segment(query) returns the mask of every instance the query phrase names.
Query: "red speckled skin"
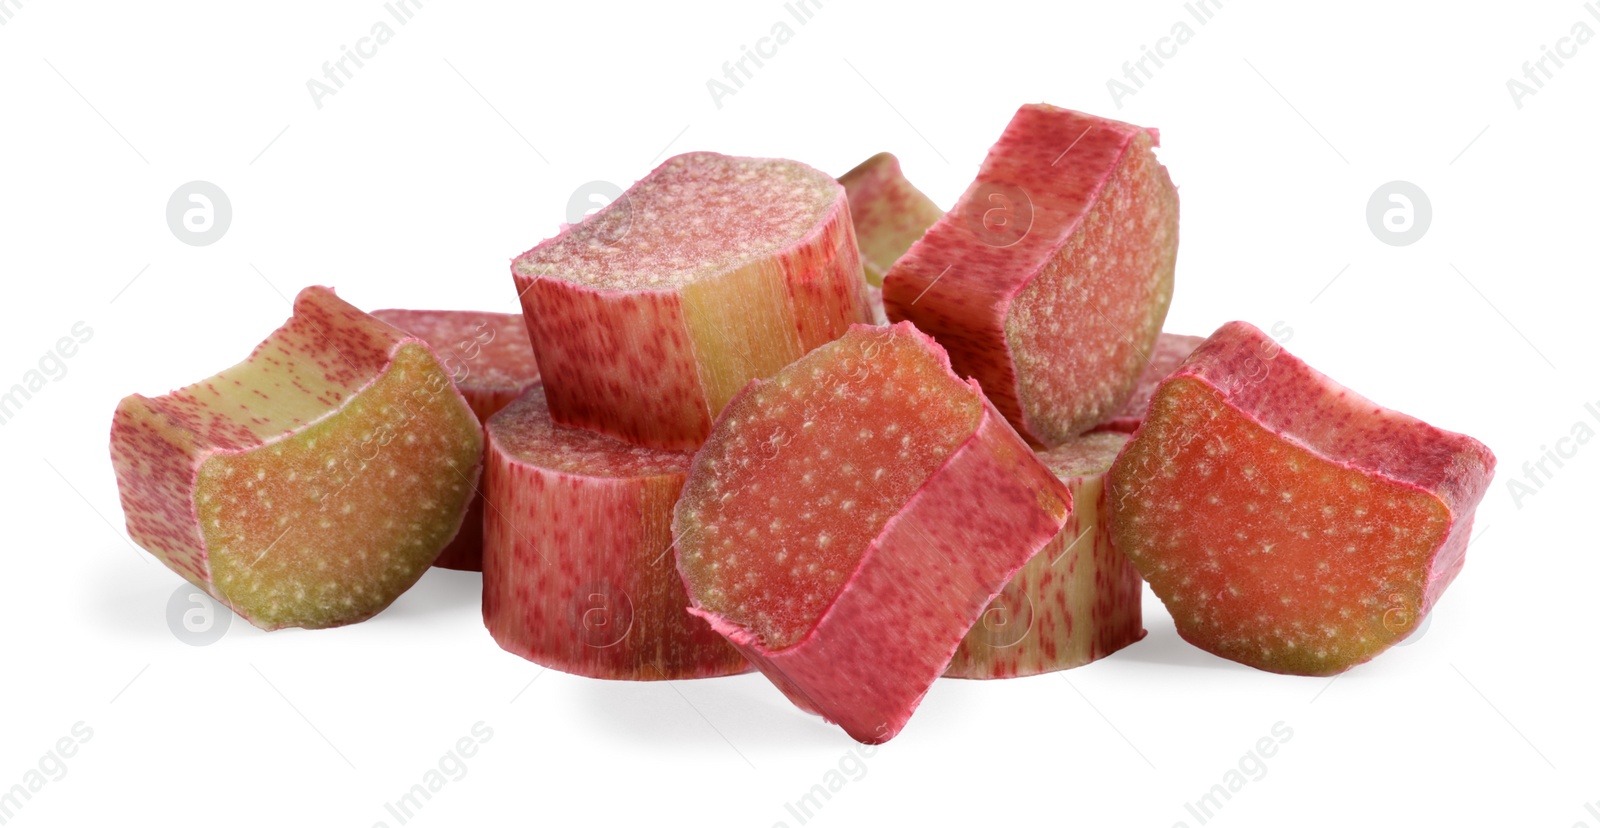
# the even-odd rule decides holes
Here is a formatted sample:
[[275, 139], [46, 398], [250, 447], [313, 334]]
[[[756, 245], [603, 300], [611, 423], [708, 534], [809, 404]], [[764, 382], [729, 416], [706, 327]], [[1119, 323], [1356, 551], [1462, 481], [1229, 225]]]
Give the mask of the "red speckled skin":
[[839, 177], [839, 182], [846, 190], [866, 278], [870, 285], [881, 287], [884, 274], [943, 213], [931, 200], [904, 177], [898, 159], [891, 153], [883, 152], [873, 156]]
[[[721, 405], [707, 390], [707, 363], [738, 362], [752, 339], [786, 354], [783, 365], [842, 334], [850, 324], [872, 320], [845, 192], [840, 187], [833, 208], [810, 234], [771, 257], [783, 281], [792, 327], [782, 330], [717, 330], [727, 340], [697, 341], [691, 327], [684, 293], [688, 290], [718, 291], [716, 303], [737, 320], [737, 309], [760, 301], [739, 281], [718, 287], [715, 276], [683, 289], [631, 290], [602, 289], [555, 278], [533, 278], [512, 270], [554, 420], [561, 424], [599, 431], [640, 445], [669, 450], [693, 450], [703, 442]], [[522, 255], [536, 255], [539, 246]]]
[[[213, 586], [194, 498], [200, 466], [212, 455], [249, 452], [294, 432], [272, 432], [263, 417], [253, 415], [245, 403], [227, 404], [210, 383], [151, 398], [136, 394], [123, 398], [112, 419], [110, 449], [129, 537], [192, 583], [227, 604], [227, 598]], [[298, 374], [317, 374], [344, 389], [316, 401], [335, 409], [373, 383], [387, 369], [394, 354], [408, 343], [428, 343], [379, 322], [335, 296], [329, 287], [307, 287], [296, 296], [292, 318], [283, 325], [289, 336], [264, 340], [245, 361], [267, 363], [287, 381], [298, 385]], [[258, 390], [253, 395], [265, 403], [269, 396]]]
[[[485, 625], [503, 649], [546, 667], [595, 678], [630, 680], [670, 680], [721, 676], [749, 672], [751, 666], [722, 637], [686, 612], [688, 598], [672, 562], [671, 510], [683, 485], [690, 454], [637, 448], [595, 433], [576, 434], [551, 422], [542, 392], [536, 388], [489, 419], [484, 491], [488, 507], [484, 523], [483, 568], [483, 614]], [[509, 431], [513, 426], [543, 442], [586, 445], [587, 458], [570, 469], [556, 469], [519, 455]], [[633, 467], [640, 455], [649, 455], [647, 471]]]
[[[948, 352], [957, 374], [977, 378], [991, 401], [1032, 445], [1049, 447], [1087, 430], [1131, 393], [1138, 371], [1133, 353], [1149, 353], [1170, 301], [1170, 270], [1165, 296], [1123, 296], [1144, 275], [1105, 265], [1086, 277], [1114, 294], [1127, 308], [1097, 308], [1101, 318], [1137, 313], [1145, 318], [1099, 332], [1092, 343], [1070, 333], [1030, 358], [1048, 360], [1073, 348], [1082, 353], [1118, 350], [1117, 364], [1096, 365], [1092, 376], [1055, 379], [1079, 385], [1071, 400], [1095, 398], [1095, 404], [1067, 424], [1039, 421], [1028, 405], [1018, 372], [1019, 355], [1007, 333], [1016, 302], [1032, 284], [1068, 261], [1068, 248], [1121, 166], [1137, 151], [1136, 139], [1156, 131], [1042, 104], [1021, 107], [987, 157], [979, 174], [952, 210], [937, 221], [894, 265], [884, 279], [884, 303], [889, 321], [909, 320], [934, 337]], [[984, 237], [973, 227], [996, 209], [996, 186], [1024, 191], [1031, 206], [1031, 223], [1020, 239]], [[1095, 319], [1076, 294], [1072, 302], [1060, 302], [1053, 312], [1059, 318]], [[1176, 247], [1176, 194], [1165, 181], [1172, 200], [1171, 212], [1161, 220], [1171, 224], [1173, 255]], [[1148, 313], [1131, 305], [1153, 303], [1156, 307]]]
[[[537, 362], [521, 315], [474, 311], [385, 309], [372, 312], [372, 316], [399, 329], [423, 338], [439, 353], [459, 390], [481, 423], [540, 382]], [[436, 567], [467, 571], [482, 571], [483, 496], [481, 491], [474, 495], [460, 531], [434, 562]]]
[[1163, 333], [1158, 338], [1153, 354], [1139, 378], [1133, 393], [1115, 415], [1095, 427], [1092, 431], [1111, 431], [1133, 434], [1142, 420], [1157, 387], [1169, 375], [1204, 341], [1205, 337]]
[[[706, 619], [798, 706], [840, 725], [853, 739], [870, 744], [884, 743], [900, 731], [986, 606], [1024, 564], [1059, 531], [1073, 508], [1066, 486], [1045, 467], [986, 399], [975, 431], [887, 524], [863, 554], [851, 577], [816, 624], [798, 643], [773, 651], [749, 630], [693, 603], [689, 611]], [[946, 359], [931, 339], [923, 339], [941, 361]], [[981, 393], [973, 380], [966, 381], [975, 393]]]
[[1013, 577], [962, 642], [944, 675], [951, 678], [986, 679], [1019, 677], [1079, 667], [1105, 657], [1146, 637], [1142, 616], [1143, 581], [1134, 565], [1112, 545], [1103, 476], [1126, 439], [1087, 437], [1077, 443], [1095, 442], [1082, 454], [1094, 458], [1091, 470], [1080, 466], [1069, 472], [1053, 468], [1071, 493], [1074, 508], [1060, 532]]
[[[1329, 676], [1370, 659], [1413, 630], [1460, 571], [1474, 513], [1492, 478], [1496, 459], [1486, 446], [1466, 435], [1439, 429], [1408, 415], [1378, 406], [1293, 357], [1258, 329], [1241, 321], [1219, 327], [1158, 389], [1146, 419], [1112, 467], [1113, 536], [1171, 609], [1182, 637], [1210, 652], [1273, 672]], [[1302, 654], [1259, 655], [1217, 639], [1217, 631], [1185, 624], [1187, 611], [1173, 606], [1172, 564], [1197, 557], [1191, 544], [1208, 544], [1227, 554], [1215, 561], [1221, 572], [1258, 573], [1291, 555], [1347, 524], [1361, 525], [1359, 515], [1395, 505], [1401, 496], [1433, 505], [1446, 518], [1421, 536], [1427, 549], [1405, 579], [1394, 579], [1394, 607], [1356, 603], [1362, 590], [1351, 587], [1364, 566], [1390, 565], [1390, 543], [1381, 530], [1401, 527], [1376, 525], [1371, 540], [1347, 548], [1357, 567], [1323, 574], [1279, 564], [1271, 580], [1285, 585], [1307, 581], [1346, 602], [1346, 609], [1370, 629], [1380, 630], [1399, 612], [1386, 640], [1357, 647], [1346, 638], [1326, 643], [1348, 651], [1307, 664]], [[1228, 476], [1248, 467], [1257, 478], [1289, 463], [1284, 501], [1321, 496], [1326, 525], [1281, 526], [1275, 542], [1277, 557], [1264, 558], [1246, 549], [1230, 549], [1223, 529], [1255, 530], [1240, 504], [1225, 500], [1202, 508], [1191, 519], [1218, 529], [1216, 536], [1197, 536], [1189, 543], [1171, 543], [1177, 512], [1152, 512], [1139, 501], [1177, 490], [1201, 495], [1205, 489], [1185, 467], [1212, 443], [1203, 426], [1177, 440], [1180, 457], [1158, 445], [1159, 435], [1192, 409], [1166, 402], [1195, 384], [1260, 429], [1247, 435], [1249, 445], [1230, 447], [1220, 466]], [[1306, 482], [1313, 471], [1292, 464], [1301, 451], [1326, 461], [1328, 469], [1355, 474], [1371, 482], [1356, 491]], [[1310, 605], [1284, 599], [1282, 607], [1261, 601], [1260, 625], [1290, 627]], [[1221, 609], [1275, 586], [1241, 582], [1239, 599], [1224, 589], [1212, 597]], [[1201, 422], [1219, 422], [1219, 413], [1201, 413]], [[1321, 561], [1343, 565], [1335, 551]]]

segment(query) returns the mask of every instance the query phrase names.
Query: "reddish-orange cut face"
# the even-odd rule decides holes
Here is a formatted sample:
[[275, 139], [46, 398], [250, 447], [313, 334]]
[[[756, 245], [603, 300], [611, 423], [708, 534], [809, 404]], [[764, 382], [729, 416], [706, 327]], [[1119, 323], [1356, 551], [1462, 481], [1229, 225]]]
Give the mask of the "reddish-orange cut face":
[[919, 488], [975, 430], [983, 409], [981, 396], [950, 373], [915, 332], [899, 328], [857, 328], [733, 401], [719, 426], [719, 439], [703, 449], [682, 501], [696, 508], [680, 510], [682, 568], [702, 606], [759, 634], [766, 645], [775, 649], [796, 642], [816, 623], [854, 571], [864, 551]]
[[1451, 515], [1442, 500], [1427, 491], [1324, 456], [1270, 430], [1225, 402], [1220, 390], [1187, 376], [1165, 383], [1155, 397], [1140, 433], [1112, 474], [1120, 517], [1115, 541], [1168, 606], [1183, 637], [1222, 656], [1278, 672], [1319, 675], [1333, 673], [1370, 658], [1409, 634], [1420, 620], [1431, 558], [1451, 529]]

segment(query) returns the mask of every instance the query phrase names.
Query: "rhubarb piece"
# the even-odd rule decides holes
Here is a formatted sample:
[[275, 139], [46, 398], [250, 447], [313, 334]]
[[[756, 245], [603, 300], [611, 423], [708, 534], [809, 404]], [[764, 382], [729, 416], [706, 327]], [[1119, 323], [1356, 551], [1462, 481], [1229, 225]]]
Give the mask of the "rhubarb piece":
[[1161, 328], [1171, 299], [1178, 238], [1178, 198], [1166, 171], [1155, 157], [1156, 131], [1038, 103], [1020, 108], [954, 209], [938, 221], [890, 270], [884, 283], [888, 319], [912, 321], [948, 349], [956, 373], [978, 379], [989, 398], [1027, 440], [1050, 447], [1087, 430], [1116, 411], [1130, 395]]
[[861, 267], [843, 188], [823, 173], [794, 161], [739, 158], [701, 152], [672, 157], [610, 204], [519, 257], [512, 266], [554, 421], [564, 425], [585, 427], [658, 449], [695, 449], [704, 440], [717, 413], [748, 380], [768, 376], [810, 350], [839, 336], [851, 324], [870, 320]]
[[873, 324], [880, 325], [888, 324], [886, 313], [884, 308], [882, 288], [874, 286], [869, 284], [866, 288], [871, 320]]
[[[539, 381], [538, 367], [521, 315], [457, 310], [411, 310], [391, 309], [374, 311], [373, 316], [397, 328], [423, 338], [438, 352], [458, 389], [482, 423]], [[460, 531], [432, 565], [457, 570], [482, 571], [483, 498], [479, 492], [473, 498]]]
[[489, 419], [484, 491], [488, 506], [484, 530], [484, 621], [501, 648], [547, 667], [595, 678], [648, 680], [698, 678], [746, 672], [750, 667], [742, 656], [704, 622], [686, 613], [688, 599], [672, 558], [672, 508], [683, 485], [692, 454], [633, 446], [599, 433], [556, 425], [551, 419], [543, 390], [535, 388]]
[[1171, 334], [1163, 332], [1159, 335], [1153, 351], [1139, 377], [1133, 393], [1121, 407], [1108, 419], [1097, 425], [1093, 430], [1119, 432], [1131, 434], [1136, 431], [1143, 418], [1158, 385], [1182, 363], [1196, 347], [1204, 341], [1205, 337]]
[[477, 482], [482, 454], [482, 429], [427, 341], [394, 329], [337, 298], [329, 288], [310, 287], [296, 297], [293, 317], [261, 343], [245, 361], [209, 379], [159, 397], [127, 396], [117, 406], [111, 430], [111, 453], [130, 537], [165, 564], [258, 627], [334, 628], [376, 615], [416, 581], [458, 531]]
[[696, 456], [675, 515], [679, 567], [689, 591], [692, 612], [710, 621], [798, 706], [840, 724], [853, 738], [874, 744], [896, 735], [985, 607], [1019, 569], [1058, 532], [1072, 509], [1068, 489], [1037, 459], [982, 395], [976, 383], [955, 376], [943, 351], [930, 339], [905, 323], [887, 327], [859, 326], [736, 397], [719, 418], [707, 443]]
[[1025, 676], [1078, 667], [1104, 657], [1145, 637], [1141, 616], [1142, 580], [1133, 565], [1113, 547], [1104, 501], [1104, 476], [1129, 437], [1119, 433], [1096, 433], [1073, 439], [1039, 457], [1070, 491], [1074, 510], [1059, 534], [1034, 556], [993, 600], [961, 644], [945, 673], [947, 677], [985, 679]]
[[898, 159], [892, 153], [880, 152], [838, 178], [840, 184], [845, 188], [866, 279], [870, 285], [881, 286], [885, 272], [944, 214], [942, 210], [903, 176]]
[[1407, 415], [1380, 407], [1312, 369], [1246, 322], [1229, 322], [1215, 333], [1159, 386], [1140, 430], [1112, 466], [1109, 480], [1113, 542], [1136, 566], [1171, 612], [1180, 636], [1204, 650], [1269, 672], [1329, 676], [1371, 659], [1414, 631], [1462, 567], [1474, 509], [1486, 491], [1496, 461], [1487, 447], [1467, 436], [1439, 429]]

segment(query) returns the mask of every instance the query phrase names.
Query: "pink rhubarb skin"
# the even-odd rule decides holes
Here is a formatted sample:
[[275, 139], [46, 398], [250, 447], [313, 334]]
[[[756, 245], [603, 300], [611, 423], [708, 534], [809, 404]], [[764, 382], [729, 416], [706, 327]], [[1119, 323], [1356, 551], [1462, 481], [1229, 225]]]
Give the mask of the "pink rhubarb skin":
[[[454, 383], [482, 423], [488, 418], [539, 382], [538, 366], [521, 315], [474, 311], [385, 309], [372, 312], [375, 318], [426, 340], [440, 356]], [[475, 493], [460, 532], [433, 563], [437, 567], [469, 571], [482, 571], [483, 496]]]
[[883, 302], [883, 295], [882, 288], [873, 286], [869, 284], [866, 289], [872, 323], [878, 325], [887, 325], [888, 321]]
[[1487, 447], [1468, 436], [1439, 429], [1407, 415], [1380, 407], [1312, 369], [1246, 322], [1231, 322], [1221, 327], [1161, 384], [1137, 433], [1113, 465], [1109, 482], [1114, 543], [1132, 560], [1171, 612], [1180, 635], [1203, 650], [1265, 670], [1299, 675], [1333, 675], [1372, 658], [1413, 632], [1462, 567], [1474, 510], [1487, 489], [1496, 461]]
[[962, 198], [892, 267], [883, 284], [888, 319], [911, 321], [944, 345], [958, 374], [977, 378], [991, 401], [1030, 443], [1048, 448], [1085, 431], [1113, 413], [1128, 398], [1156, 340], [1171, 299], [1178, 238], [1178, 194], [1155, 155], [1156, 131], [1037, 103], [1019, 109]]
[[881, 288], [884, 276], [893, 264], [943, 215], [943, 211], [903, 176], [898, 159], [885, 151], [873, 156], [840, 177], [838, 182], [845, 188], [867, 283]]
[[642, 680], [702, 678], [747, 672], [751, 665], [718, 634], [686, 612], [688, 600], [670, 554], [672, 509], [683, 485], [691, 454], [636, 447], [595, 432], [558, 426], [551, 420], [542, 390], [536, 388], [489, 419], [484, 490], [489, 507], [485, 520], [483, 613], [486, 626], [502, 648], [547, 667], [595, 678]]
[[482, 433], [476, 419], [426, 340], [398, 331], [337, 298], [329, 288], [310, 287], [296, 296], [293, 317], [259, 345], [245, 361], [209, 379], [156, 398], [132, 395], [119, 402], [111, 428], [111, 454], [130, 537], [178, 573], [262, 629], [331, 627], [361, 621], [382, 610], [419, 578], [459, 529], [476, 483], [482, 456]]
[[980, 614], [1017, 571], [1059, 531], [1071, 512], [1071, 495], [984, 398], [976, 383], [954, 376], [942, 348], [907, 323], [886, 327], [858, 326], [763, 382], [754, 382], [728, 405], [694, 462], [675, 514], [679, 567], [689, 591], [693, 613], [706, 619], [802, 709], [822, 715], [862, 742], [880, 743], [898, 733]]
[[871, 321], [863, 275], [844, 190], [825, 174], [798, 162], [691, 153], [669, 159], [615, 201], [514, 260], [512, 269], [555, 422], [599, 431], [648, 447], [677, 450], [698, 448], [724, 404], [750, 379], [769, 376], [808, 351], [841, 335], [850, 324]]
[[1142, 639], [1146, 633], [1142, 625], [1141, 606], [1143, 582], [1133, 564], [1113, 547], [1105, 505], [1104, 476], [1129, 437], [1119, 433], [1087, 434], [1039, 455], [1041, 460], [1068, 488], [1075, 508], [1060, 532], [1012, 578], [963, 640], [945, 673], [948, 678], [990, 679], [1026, 676], [1081, 666], [1104, 657]]
[[1163, 333], [1158, 338], [1154, 350], [1139, 377], [1133, 393], [1114, 415], [1097, 425], [1092, 431], [1109, 431], [1130, 434], [1136, 431], [1143, 418], [1157, 387], [1169, 375], [1204, 341], [1204, 337]]

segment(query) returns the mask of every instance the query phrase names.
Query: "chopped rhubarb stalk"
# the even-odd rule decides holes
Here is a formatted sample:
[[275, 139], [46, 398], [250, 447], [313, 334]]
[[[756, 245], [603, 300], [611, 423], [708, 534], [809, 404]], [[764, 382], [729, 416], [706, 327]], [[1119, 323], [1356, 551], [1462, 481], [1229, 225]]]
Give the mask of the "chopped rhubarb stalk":
[[866, 279], [872, 286], [881, 286], [885, 272], [944, 214], [942, 210], [903, 176], [898, 159], [890, 153], [884, 152], [873, 156], [840, 177], [839, 182], [846, 191]]
[[693, 464], [675, 515], [679, 564], [695, 613], [709, 620], [797, 705], [837, 723], [860, 742], [882, 742], [896, 735], [985, 607], [1023, 565], [1059, 531], [1072, 509], [1069, 491], [1034, 455], [984, 398], [976, 383], [953, 375], [943, 349], [908, 323], [886, 327], [860, 326], [737, 396], [725, 410]]
[[870, 311], [871, 321], [877, 325], [887, 325], [888, 321], [883, 303], [883, 295], [882, 288], [873, 286], [869, 284], [866, 289]]
[[885, 304], [890, 321], [910, 320], [947, 348], [957, 374], [977, 378], [991, 401], [1031, 443], [1050, 447], [1087, 430], [1116, 411], [1130, 395], [1161, 328], [1171, 299], [1178, 240], [1178, 198], [1165, 169], [1155, 158], [1155, 131], [1042, 104], [1021, 107], [989, 153], [976, 179], [956, 205], [901, 257], [885, 278]]
[[1109, 479], [1113, 539], [1166, 604], [1182, 637], [1211, 653], [1268, 671], [1306, 675], [1333, 675], [1372, 658], [1413, 632], [1462, 567], [1473, 514], [1493, 474], [1494, 456], [1484, 444], [1371, 402], [1312, 369], [1248, 323], [1230, 322], [1219, 329], [1159, 386], [1140, 430], [1114, 464]]
[[399, 331], [338, 299], [329, 288], [311, 287], [296, 296], [293, 317], [261, 343], [245, 361], [209, 379], [153, 399], [131, 394], [118, 404], [111, 430], [111, 453], [130, 536], [139, 545], [259, 628], [330, 627], [361, 621], [381, 611], [418, 579], [457, 532], [475, 489], [482, 457], [482, 429], [439, 358], [423, 339]]
[[988, 679], [1031, 675], [1077, 667], [1104, 657], [1145, 637], [1141, 616], [1142, 580], [1133, 565], [1113, 547], [1104, 504], [1104, 476], [1129, 437], [1119, 433], [1098, 433], [1076, 438], [1039, 455], [1042, 461], [1068, 487], [1074, 510], [1059, 534], [1034, 556], [1011, 580], [964, 639], [944, 675], [957, 678]]
[[[538, 367], [521, 315], [457, 310], [410, 310], [390, 309], [374, 311], [373, 317], [427, 341], [440, 356], [461, 394], [482, 423], [539, 381]], [[434, 566], [459, 570], [482, 571], [482, 547], [483, 497], [476, 493], [459, 533], [434, 562]]]
[[837, 338], [850, 324], [871, 321], [861, 266], [843, 188], [826, 175], [799, 162], [731, 157], [701, 152], [672, 157], [613, 202], [519, 257], [512, 267], [553, 417], [559, 424], [589, 428], [656, 449], [697, 449], [717, 414], [750, 379], [767, 377], [813, 348]]
[[698, 678], [747, 672], [750, 664], [705, 622], [687, 613], [688, 599], [672, 558], [672, 509], [684, 482], [692, 454], [637, 447], [598, 433], [556, 425], [550, 417], [542, 390], [535, 388], [487, 421], [488, 443], [484, 490], [488, 506], [484, 530], [484, 619], [489, 631], [504, 649], [547, 667], [595, 678], [644, 680]]
[[1170, 374], [1204, 341], [1205, 337], [1161, 333], [1157, 341], [1154, 350], [1139, 377], [1134, 392], [1113, 416], [1096, 426], [1093, 431], [1111, 431], [1131, 434], [1136, 431], [1141, 422], [1158, 385]]

